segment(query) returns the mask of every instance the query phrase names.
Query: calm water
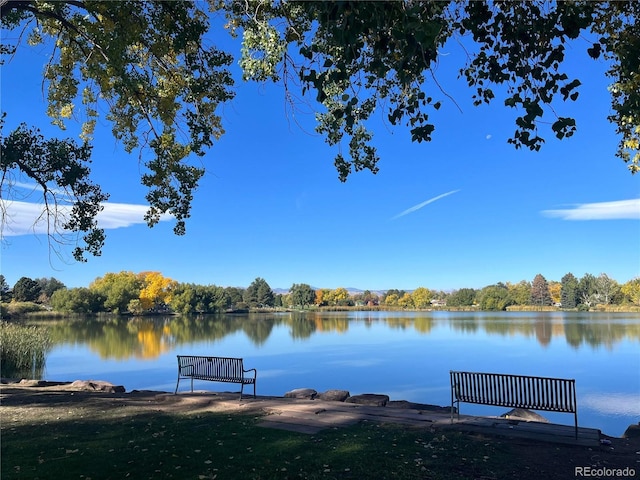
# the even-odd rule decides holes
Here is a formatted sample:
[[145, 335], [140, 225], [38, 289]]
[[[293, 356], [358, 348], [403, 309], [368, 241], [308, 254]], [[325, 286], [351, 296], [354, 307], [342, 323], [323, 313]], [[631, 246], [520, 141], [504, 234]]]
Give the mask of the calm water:
[[[385, 393], [392, 399], [450, 406], [449, 370], [460, 370], [576, 378], [579, 425], [597, 428], [610, 435], [620, 436], [627, 426], [640, 420], [640, 314], [557, 313], [419, 312], [342, 312], [316, 314], [289, 313], [138, 319], [57, 321], [51, 324], [55, 345], [48, 356], [43, 377], [48, 380], [67, 381], [78, 379], [104, 380], [133, 389], [174, 391], [177, 373], [176, 354], [210, 355], [244, 357], [246, 368], [258, 369], [258, 395], [279, 395], [296, 388], [312, 388], [320, 392], [330, 389], [346, 389], [353, 395], [363, 393]], [[462, 404], [461, 413], [500, 415], [505, 408]], [[195, 382], [195, 388], [202, 390], [228, 390], [236, 386], [207, 382]], [[541, 413], [553, 422], [573, 425], [573, 415]], [[186, 381], [181, 388], [189, 389]]]

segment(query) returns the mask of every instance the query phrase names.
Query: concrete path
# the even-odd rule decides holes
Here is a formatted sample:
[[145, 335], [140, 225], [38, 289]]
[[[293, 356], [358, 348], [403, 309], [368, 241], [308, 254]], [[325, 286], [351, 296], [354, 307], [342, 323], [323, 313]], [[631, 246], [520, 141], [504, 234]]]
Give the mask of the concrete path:
[[600, 444], [601, 432], [596, 429], [579, 427], [577, 440], [573, 426], [548, 423], [521, 421], [496, 417], [461, 416], [452, 420], [450, 414], [440, 409], [436, 411], [425, 408], [407, 408], [368, 406], [342, 402], [272, 397], [245, 398], [241, 401], [228, 394], [216, 394], [220, 402], [229, 403], [229, 408], [234, 405], [242, 410], [260, 410], [267, 414], [260, 420], [260, 426], [310, 434], [315, 434], [325, 429], [345, 427], [364, 421], [406, 425], [413, 428], [423, 428], [431, 431], [450, 430], [511, 438], [522, 438], [546, 442], [588, 446], [596, 446]]

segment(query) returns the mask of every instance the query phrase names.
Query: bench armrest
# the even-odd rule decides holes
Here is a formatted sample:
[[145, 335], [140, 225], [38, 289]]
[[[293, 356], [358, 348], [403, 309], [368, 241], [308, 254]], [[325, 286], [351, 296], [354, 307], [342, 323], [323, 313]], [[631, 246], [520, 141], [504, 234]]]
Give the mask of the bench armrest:
[[196, 365], [194, 364], [190, 364], [186, 365], [179, 365], [179, 373], [184, 373], [187, 375], [189, 375], [193, 373], [193, 370]]
[[245, 373], [253, 371], [254, 373], [253, 378], [256, 378], [257, 376], [257, 370], [254, 368], [250, 369], [243, 369], [244, 374]]

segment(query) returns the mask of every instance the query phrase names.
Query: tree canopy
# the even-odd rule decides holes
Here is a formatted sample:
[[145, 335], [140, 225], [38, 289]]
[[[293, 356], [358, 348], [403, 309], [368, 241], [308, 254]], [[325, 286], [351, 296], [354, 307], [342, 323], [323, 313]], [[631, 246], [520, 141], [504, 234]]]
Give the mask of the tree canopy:
[[[145, 218], [150, 226], [158, 222], [162, 213], [169, 213], [175, 217], [175, 233], [183, 235], [193, 195], [204, 170], [189, 160], [194, 156], [201, 156], [223, 132], [220, 118], [216, 113], [217, 106], [233, 97], [231, 76], [228, 67], [232, 60], [231, 56], [213, 47], [207, 47], [204, 38], [210, 27], [208, 14], [193, 2], [17, 1], [0, 1], [2, 28], [21, 31], [31, 46], [45, 42], [53, 49], [43, 73], [47, 91], [47, 114], [63, 131], [71, 117], [83, 119], [79, 160], [81, 164], [70, 168], [63, 162], [55, 162], [41, 156], [40, 160], [47, 168], [35, 169], [20, 160], [22, 154], [18, 147], [2, 138], [2, 193], [10, 182], [7, 173], [19, 172], [42, 187], [45, 205], [49, 195], [57, 196], [56, 187], [63, 187], [69, 195], [76, 215], [69, 222], [61, 221], [53, 211], [54, 227], [84, 233], [84, 246], [74, 252], [75, 259], [83, 259], [83, 251], [99, 255], [105, 235], [98, 227], [95, 218], [105, 197], [91, 186], [86, 152], [101, 110], [105, 109], [115, 138], [122, 141], [127, 152], [137, 151], [147, 170], [141, 177], [142, 184], [149, 188], [147, 198], [149, 209]], [[3, 61], [20, 46], [2, 41]], [[30, 132], [25, 125], [23, 137]]]
[[[82, 120], [81, 146], [67, 141], [66, 148], [79, 151], [67, 163], [42, 155], [27, 162], [20, 147], [30, 140], [44, 146], [49, 142], [25, 125], [2, 139], [2, 176], [0, 186], [4, 198], [19, 174], [41, 186], [45, 203], [60, 200], [57, 188], [62, 186], [74, 209], [70, 219], [59, 219], [54, 208], [51, 213], [55, 227], [85, 235], [74, 256], [81, 260], [84, 253], [99, 254], [105, 238], [95, 219], [107, 195], [91, 182], [88, 158], [92, 134], [101, 111], [111, 123], [113, 134], [130, 153], [136, 151], [146, 168], [140, 182], [148, 188], [146, 221], [152, 227], [165, 212], [175, 216], [175, 233], [183, 234], [203, 166], [195, 162], [225, 132], [217, 108], [234, 97], [230, 55], [213, 44], [223, 32], [220, 24], [211, 21], [213, 14], [226, 14], [226, 29], [243, 41], [240, 62], [245, 80], [281, 82], [293, 108], [298, 97], [317, 102], [317, 130], [337, 152], [334, 161], [340, 180], [345, 181], [352, 172], [362, 170], [378, 171], [378, 155], [369, 121], [375, 112], [382, 112], [390, 125], [407, 125], [412, 142], [430, 141], [437, 127], [429, 117], [447, 98], [435, 72], [443, 45], [455, 40], [466, 49], [467, 56], [458, 73], [469, 85], [475, 105], [499, 101], [518, 112], [513, 135], [507, 140], [517, 148], [540, 150], [549, 134], [561, 139], [571, 136], [577, 129], [576, 119], [562, 114], [562, 102], [578, 101], [580, 81], [564, 72], [565, 53], [570, 42], [585, 49], [593, 59], [604, 58], [609, 66], [611, 113], [609, 117], [619, 136], [617, 154], [635, 174], [640, 168], [640, 2], [545, 1], [513, 2], [394, 1], [390, 2], [321, 1], [289, 2], [214, 0], [207, 2], [122, 1], [118, 2], [79, 0], [58, 1], [0, 0], [2, 29], [19, 32], [14, 43], [1, 43], [3, 62], [20, 48], [22, 36], [32, 45], [45, 43], [52, 51], [43, 73], [47, 94], [47, 115], [63, 130], [71, 118]], [[8, 141], [20, 132], [24, 142]]]
[[562, 70], [567, 43], [586, 34], [583, 43], [591, 58], [605, 57], [611, 64], [607, 74], [611, 79], [612, 113], [609, 118], [621, 136], [618, 153], [634, 174], [640, 167], [640, 75], [639, 71], [640, 31], [637, 24], [640, 14], [639, 2], [542, 2], [427, 2], [406, 0], [398, 2], [229, 2], [230, 26], [243, 29], [242, 64], [246, 78], [261, 80], [278, 78], [297, 75], [303, 90], [314, 91], [323, 111], [318, 114], [318, 130], [330, 145], [340, 145], [345, 136], [348, 140], [348, 158], [339, 152], [334, 161], [342, 181], [354, 170], [377, 170], [378, 156], [371, 142], [374, 133], [367, 129], [366, 122], [377, 109], [383, 109], [391, 125], [406, 124], [410, 129], [411, 141], [430, 141], [436, 126], [429, 120], [429, 109], [439, 109], [444, 93], [434, 72], [441, 48], [450, 38], [462, 42], [468, 38], [467, 62], [459, 70], [473, 92], [474, 104], [491, 103], [496, 97], [493, 88], [498, 85], [506, 86], [505, 106], [519, 109], [515, 131], [508, 143], [538, 151], [544, 142], [542, 127], [549, 123], [554, 136], [561, 138], [572, 136], [576, 128], [575, 119], [557, 114], [554, 100], [575, 101], [579, 95], [580, 79], [569, 78]]
[[29, 302], [33, 302], [37, 300], [41, 292], [41, 288], [37, 281], [32, 279], [28, 277], [21, 277], [14, 286], [13, 291], [13, 298], [17, 301]]
[[291, 302], [294, 306], [298, 306], [303, 307], [313, 304], [316, 298], [316, 293], [310, 285], [306, 284], [293, 284], [290, 289]]
[[268, 283], [263, 278], [257, 277], [247, 288], [244, 293], [243, 298], [244, 302], [249, 305], [254, 307], [273, 306], [274, 300], [274, 295], [272, 290]]

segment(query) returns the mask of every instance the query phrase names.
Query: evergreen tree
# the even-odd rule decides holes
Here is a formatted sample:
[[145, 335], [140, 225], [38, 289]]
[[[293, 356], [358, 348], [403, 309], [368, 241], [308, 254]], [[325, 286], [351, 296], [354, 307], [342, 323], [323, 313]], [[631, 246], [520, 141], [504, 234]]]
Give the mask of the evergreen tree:
[[572, 309], [577, 307], [578, 301], [578, 280], [572, 273], [568, 273], [562, 277], [561, 282], [561, 303], [563, 308], [568, 309]]
[[243, 295], [244, 302], [251, 307], [273, 306], [274, 302], [274, 295], [272, 289], [264, 279], [257, 277], [245, 291]]
[[534, 278], [531, 289], [531, 301], [532, 305], [539, 306], [547, 306], [551, 305], [551, 296], [549, 292], [547, 280], [541, 274], [537, 274]]
[[274, 294], [271, 288], [266, 281], [262, 281], [258, 287], [257, 292], [258, 305], [263, 306], [274, 306]]
[[10, 301], [12, 296], [11, 294], [11, 290], [4, 276], [5, 275], [0, 274], [0, 301], [5, 302], [6, 302]]
[[13, 291], [13, 296], [16, 301], [29, 302], [36, 302], [40, 294], [41, 290], [40, 286], [37, 281], [27, 277], [21, 277], [14, 286]]

